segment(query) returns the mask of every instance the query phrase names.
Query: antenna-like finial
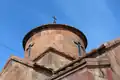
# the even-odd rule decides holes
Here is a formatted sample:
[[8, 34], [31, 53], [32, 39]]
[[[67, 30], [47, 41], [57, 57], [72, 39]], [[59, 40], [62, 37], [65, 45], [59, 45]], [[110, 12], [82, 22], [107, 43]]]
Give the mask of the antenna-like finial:
[[53, 16], [54, 21], [52, 22], [55, 24], [56, 24], [56, 20], [57, 20], [55, 16]]

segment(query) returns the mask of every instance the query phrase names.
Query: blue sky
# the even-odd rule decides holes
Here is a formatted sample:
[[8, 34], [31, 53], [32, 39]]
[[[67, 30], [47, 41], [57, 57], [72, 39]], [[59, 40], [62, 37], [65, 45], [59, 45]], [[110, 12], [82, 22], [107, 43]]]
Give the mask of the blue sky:
[[25, 56], [24, 55], [22, 45], [22, 40], [24, 36], [27, 32], [33, 28], [42, 24], [51, 23], [53, 22], [52, 16], [57, 16], [57, 23], [69, 24], [70, 25], [74, 26], [84, 32], [84, 34], [87, 36], [88, 42], [87, 52], [88, 51], [92, 50], [91, 49], [99, 47], [99, 45], [103, 43], [120, 37], [120, 4], [120, 0], [0, 0], [0, 38], [1, 36], [0, 43], [0, 70], [2, 69], [8, 59], [10, 55], [15, 55], [21, 57]]

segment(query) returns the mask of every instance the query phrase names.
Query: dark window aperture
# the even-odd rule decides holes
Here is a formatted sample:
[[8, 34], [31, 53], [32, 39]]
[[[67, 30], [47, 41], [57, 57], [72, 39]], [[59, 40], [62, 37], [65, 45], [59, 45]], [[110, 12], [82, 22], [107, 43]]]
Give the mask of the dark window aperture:
[[76, 46], [77, 46], [78, 50], [78, 55], [81, 56], [82, 55], [81, 52], [81, 46], [80, 42], [73, 41]]
[[30, 57], [32, 47], [34, 44], [35, 43], [31, 43], [31, 45], [30, 43], [27, 49], [28, 53], [28, 57]]

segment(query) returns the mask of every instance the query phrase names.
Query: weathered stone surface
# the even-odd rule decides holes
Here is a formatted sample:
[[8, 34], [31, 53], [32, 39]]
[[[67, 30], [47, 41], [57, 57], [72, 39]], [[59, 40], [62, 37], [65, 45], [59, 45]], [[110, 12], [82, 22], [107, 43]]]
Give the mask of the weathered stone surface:
[[36, 62], [37, 64], [45, 66], [47, 68], [49, 68], [55, 71], [60, 68], [67, 64], [68, 64], [72, 61], [64, 57], [57, 54], [58, 53], [50, 52], [49, 52], [47, 53], [41, 58], [37, 61]]
[[[0, 74], [0, 80], [119, 80], [120, 78], [120, 53], [119, 55], [120, 49], [120, 39], [117, 39], [106, 43], [102, 45], [98, 48], [93, 50], [87, 54], [85, 54], [85, 49], [87, 45], [87, 41], [86, 38], [82, 32], [78, 30], [67, 25], [55, 24], [50, 24], [48, 25], [44, 25], [40, 27], [34, 29], [26, 35], [25, 39], [23, 41], [23, 46], [25, 50], [25, 58], [23, 59], [20, 58], [15, 56], [10, 58], [3, 69], [3, 70]], [[81, 54], [82, 55], [78, 56], [78, 48], [74, 43], [74, 41], [79, 42], [81, 45], [79, 49]]]
[[[119, 54], [120, 50], [120, 40], [115, 41], [117, 40], [113, 40], [113, 41], [106, 43], [106, 47], [108, 47], [108, 48], [112, 45], [114, 46], [110, 48], [106, 53], [111, 65], [112, 71], [114, 75], [115, 76], [117, 76], [113, 78], [116, 78], [113, 80], [115, 80], [120, 78], [120, 52]], [[117, 43], [116, 44], [116, 42], [117, 42]]]
[[47, 73], [45, 70], [41, 69], [40, 70], [40, 66], [39, 69], [36, 70], [36, 67], [35, 69], [31, 67], [25, 65], [15, 61], [11, 61], [13, 62], [12, 63], [8, 64], [12, 66], [7, 66], [1, 74], [0, 77], [1, 80], [43, 80], [49, 77], [51, 74]]
[[[76, 45], [75, 45], [73, 41], [80, 42], [83, 47], [85, 47], [83, 41], [75, 34], [67, 30], [61, 30], [63, 29], [59, 30], [51, 29], [49, 30], [50, 29], [46, 30], [45, 30], [37, 33], [32, 36], [28, 41], [26, 45], [26, 48], [25, 49], [27, 50], [28, 46], [32, 43], [34, 43], [34, 44], [31, 49], [31, 55], [30, 57], [32, 60], [37, 56], [43, 53], [46, 49], [50, 47], [54, 48], [59, 51], [62, 52], [63, 52], [67, 55], [70, 55], [72, 57], [78, 58], [78, 49]], [[26, 51], [25, 52], [25, 56], [28, 56], [28, 51]], [[31, 39], [32, 37], [32, 41]]]
[[11, 67], [7, 68], [9, 69], [3, 73], [2, 73], [1, 77], [2, 76], [1, 78], [4, 80], [19, 80], [17, 79], [21, 80], [25, 80], [27, 79], [31, 80], [31, 76], [29, 72], [31, 70], [29, 68], [16, 62], [14, 62]]
[[85, 69], [79, 70], [77, 71], [68, 76], [65, 77], [61, 80], [81, 80], [79, 79], [86, 80], [93, 80], [93, 75], [92, 77], [91, 72], [90, 74], [87, 70], [87, 68], [83, 68]]

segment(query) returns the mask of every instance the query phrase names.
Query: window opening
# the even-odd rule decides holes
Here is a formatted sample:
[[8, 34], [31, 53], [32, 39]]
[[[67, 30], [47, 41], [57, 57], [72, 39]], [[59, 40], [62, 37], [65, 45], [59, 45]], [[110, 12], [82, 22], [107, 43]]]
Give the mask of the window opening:
[[28, 53], [28, 57], [30, 57], [32, 46], [35, 44], [33, 43], [29, 45], [27, 49]]
[[81, 46], [80, 42], [75, 42], [74, 40], [74, 44], [77, 46], [78, 50], [78, 55], [81, 56]]

